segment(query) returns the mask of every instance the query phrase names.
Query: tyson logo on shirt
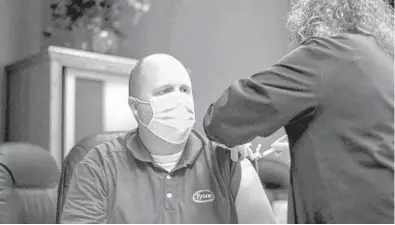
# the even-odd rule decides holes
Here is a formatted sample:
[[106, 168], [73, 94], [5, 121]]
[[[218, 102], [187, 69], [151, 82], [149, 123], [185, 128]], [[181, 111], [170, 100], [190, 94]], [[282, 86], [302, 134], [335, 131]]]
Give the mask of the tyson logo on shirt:
[[206, 203], [211, 202], [215, 200], [215, 196], [211, 190], [206, 189], [204, 190], [199, 190], [194, 193], [192, 197], [193, 201], [197, 203]]

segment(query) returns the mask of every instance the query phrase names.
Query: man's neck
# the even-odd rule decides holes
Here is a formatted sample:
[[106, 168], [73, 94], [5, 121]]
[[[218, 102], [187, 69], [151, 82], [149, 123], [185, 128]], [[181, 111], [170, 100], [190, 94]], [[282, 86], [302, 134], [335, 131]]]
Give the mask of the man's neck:
[[169, 155], [177, 153], [183, 150], [184, 150], [187, 141], [183, 141], [185, 142], [179, 144], [175, 144], [169, 143], [160, 138], [155, 135], [150, 131], [147, 129], [138, 127], [139, 131], [138, 133], [140, 139], [150, 153], [156, 155]]

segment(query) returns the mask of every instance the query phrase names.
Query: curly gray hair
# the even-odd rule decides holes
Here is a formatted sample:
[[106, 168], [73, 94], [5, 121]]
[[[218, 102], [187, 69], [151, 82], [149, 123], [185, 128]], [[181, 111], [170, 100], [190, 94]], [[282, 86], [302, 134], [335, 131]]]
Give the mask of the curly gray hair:
[[388, 0], [297, 0], [292, 6], [292, 8], [288, 16], [287, 27], [291, 33], [291, 38], [296, 44], [300, 44], [304, 40], [312, 36], [330, 36], [342, 33], [360, 33], [362, 29], [375, 37], [380, 47], [394, 58], [394, 10], [390, 5]]

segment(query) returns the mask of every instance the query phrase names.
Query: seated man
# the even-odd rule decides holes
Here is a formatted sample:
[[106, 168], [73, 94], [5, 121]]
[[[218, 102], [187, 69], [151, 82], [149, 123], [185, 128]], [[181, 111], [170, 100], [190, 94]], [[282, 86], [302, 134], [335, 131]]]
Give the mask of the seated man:
[[130, 132], [124, 137], [96, 146], [90, 150], [81, 162], [76, 166], [66, 198], [61, 219], [61, 223], [274, 223], [274, 217], [269, 203], [259, 179], [250, 162], [246, 160], [236, 162], [223, 160], [230, 157], [231, 152], [212, 143], [192, 129], [195, 122], [194, 107], [190, 77], [182, 64], [173, 57], [161, 53], [147, 57], [140, 61], [131, 73], [129, 87], [129, 104], [138, 124], [138, 128]]

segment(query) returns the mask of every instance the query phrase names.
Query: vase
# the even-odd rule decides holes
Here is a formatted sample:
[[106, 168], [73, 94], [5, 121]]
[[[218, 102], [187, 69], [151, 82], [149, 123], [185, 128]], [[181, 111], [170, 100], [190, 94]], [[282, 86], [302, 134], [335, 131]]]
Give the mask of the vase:
[[90, 39], [89, 40], [90, 35], [87, 34], [81, 30], [79, 30], [73, 29], [72, 31], [68, 32], [64, 32], [59, 35], [53, 37], [57, 38], [63, 42], [62, 46], [69, 48], [84, 50], [88, 50], [89, 49], [89, 45]]
[[91, 42], [93, 51], [96, 52], [104, 54], [115, 54], [118, 52], [120, 44], [120, 39], [119, 35], [114, 32], [113, 30], [109, 29], [103, 29], [97, 31], [93, 33]]

